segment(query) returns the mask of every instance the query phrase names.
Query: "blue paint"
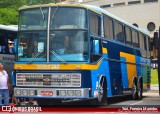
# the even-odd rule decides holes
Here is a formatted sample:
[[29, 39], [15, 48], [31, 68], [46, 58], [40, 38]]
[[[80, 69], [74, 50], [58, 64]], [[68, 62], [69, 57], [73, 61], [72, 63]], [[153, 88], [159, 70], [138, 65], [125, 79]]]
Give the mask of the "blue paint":
[[92, 70], [91, 72], [91, 76], [92, 80], [91, 78], [92, 82], [91, 80], [92, 84], [92, 91], [91, 95], [94, 96], [94, 92], [97, 88], [96, 87], [96, 82], [100, 81], [99, 80], [99, 75], [103, 75], [106, 76], [107, 84], [107, 88], [109, 88], [107, 91], [107, 96], [112, 96], [111, 81], [110, 73], [108, 59], [107, 61], [108, 55], [109, 54], [103, 54], [103, 59], [98, 69], [99, 70]]
[[142, 57], [136, 56], [136, 63], [137, 65], [136, 66], [137, 76], [141, 76], [141, 72], [140, 59]]
[[120, 60], [124, 62], [121, 62], [121, 66], [122, 78], [123, 88], [128, 88], [128, 74], [127, 69], [126, 58], [121, 57]]

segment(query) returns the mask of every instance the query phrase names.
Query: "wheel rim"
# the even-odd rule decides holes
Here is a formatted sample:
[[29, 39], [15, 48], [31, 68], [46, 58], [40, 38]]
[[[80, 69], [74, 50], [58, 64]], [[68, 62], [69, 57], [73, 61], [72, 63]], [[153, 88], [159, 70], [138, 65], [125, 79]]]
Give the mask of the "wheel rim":
[[102, 78], [102, 80], [100, 82], [98, 92], [98, 101], [102, 101], [102, 100], [104, 96], [104, 78]]
[[134, 99], [136, 96], [136, 85], [134, 84], [132, 90]]

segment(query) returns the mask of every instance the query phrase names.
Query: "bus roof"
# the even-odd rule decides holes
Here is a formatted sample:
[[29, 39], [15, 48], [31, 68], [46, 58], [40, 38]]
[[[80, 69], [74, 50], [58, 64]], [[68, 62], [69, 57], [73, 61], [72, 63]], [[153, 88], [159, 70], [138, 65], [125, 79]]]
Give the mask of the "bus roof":
[[92, 5], [80, 4], [59, 4], [51, 3], [49, 4], [43, 4], [39, 5], [25, 6], [21, 7], [19, 10], [27, 9], [34, 8], [44, 7], [55, 6], [64, 6], [68, 7], [66, 6], [75, 7], [80, 7], [88, 9], [100, 14], [105, 14], [110, 17], [124, 24], [129, 26], [134, 29], [139, 31], [147, 35], [148, 37], [149, 35], [149, 31], [148, 31], [145, 29], [139, 28], [124, 20], [118, 17], [103, 9], [97, 6]]
[[18, 26], [16, 25], [1, 25], [0, 23], [0, 30], [5, 30], [12, 31], [16, 31], [14, 32], [18, 31]]

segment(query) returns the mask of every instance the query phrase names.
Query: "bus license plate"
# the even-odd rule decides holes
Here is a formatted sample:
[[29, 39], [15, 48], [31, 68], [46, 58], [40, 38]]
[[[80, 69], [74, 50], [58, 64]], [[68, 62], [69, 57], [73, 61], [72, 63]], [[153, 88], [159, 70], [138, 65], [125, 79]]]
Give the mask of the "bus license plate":
[[41, 91], [41, 95], [44, 96], [52, 96], [53, 95], [53, 91]]

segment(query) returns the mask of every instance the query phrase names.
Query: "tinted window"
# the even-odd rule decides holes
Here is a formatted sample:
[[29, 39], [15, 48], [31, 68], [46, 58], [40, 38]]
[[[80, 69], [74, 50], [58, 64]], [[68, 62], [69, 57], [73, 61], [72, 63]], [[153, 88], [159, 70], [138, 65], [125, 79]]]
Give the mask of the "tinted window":
[[17, 37], [17, 32], [10, 31], [4, 30], [0, 30], [0, 55], [1, 53], [4, 54], [14, 54], [13, 50], [14, 46], [14, 39], [18, 38]]
[[139, 33], [140, 48], [143, 50], [147, 50], [145, 48], [145, 42], [144, 35], [141, 33]]
[[138, 32], [134, 30], [132, 30], [132, 42], [133, 46], [138, 47], [139, 47], [138, 38]]
[[95, 13], [90, 13], [90, 29], [91, 33], [96, 34], [98, 35], [99, 33], [99, 29], [98, 25], [101, 25], [99, 23], [99, 19], [98, 15], [94, 14]]
[[113, 23], [111, 19], [108, 17], [104, 17], [104, 36], [109, 38], [113, 39], [113, 28], [112, 23]]
[[131, 31], [129, 27], [125, 27], [125, 31], [126, 39], [126, 44], [130, 46], [132, 45], [131, 35]]
[[120, 23], [116, 22], [115, 23], [115, 36], [118, 41], [123, 42], [124, 42], [124, 36], [123, 31], [123, 27]]

